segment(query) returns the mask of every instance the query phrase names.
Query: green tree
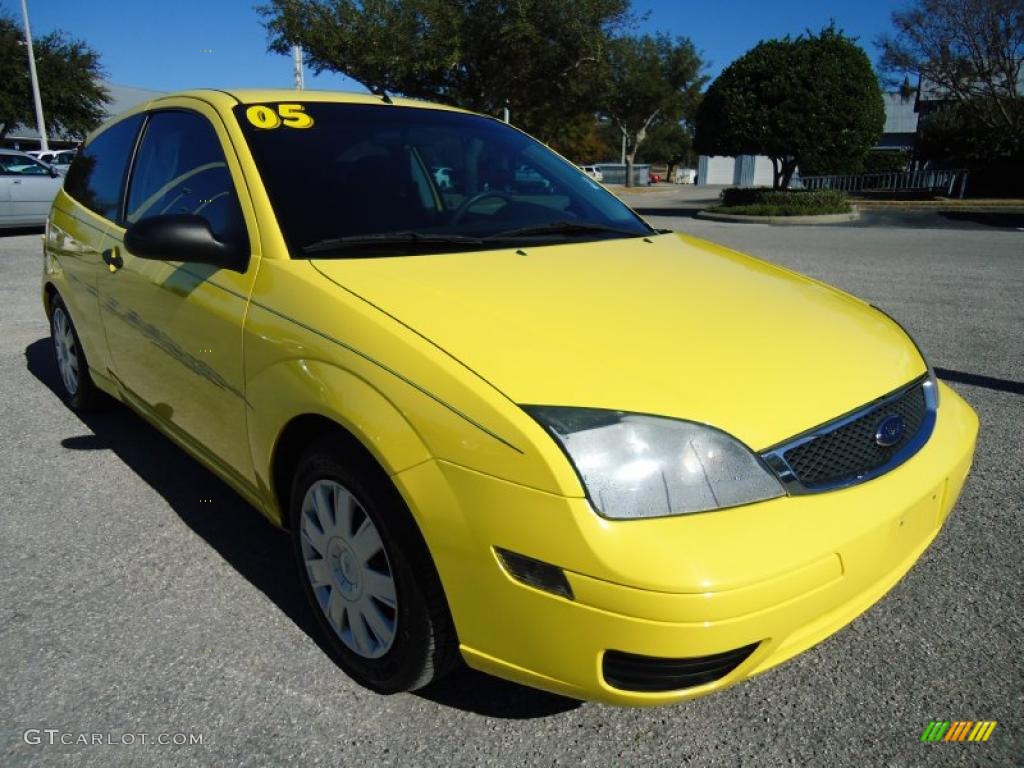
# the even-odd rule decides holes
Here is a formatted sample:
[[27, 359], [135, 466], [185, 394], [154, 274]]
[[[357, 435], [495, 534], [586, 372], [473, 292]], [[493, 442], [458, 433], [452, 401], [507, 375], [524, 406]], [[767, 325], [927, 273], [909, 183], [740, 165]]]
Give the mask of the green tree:
[[789, 39], [763, 41], [724, 70], [707, 91], [696, 116], [695, 143], [698, 152], [713, 155], [761, 154], [770, 157], [773, 164], [775, 189], [787, 187], [797, 165], [809, 169], [858, 170], [862, 160], [881, 135], [885, 118], [884, 102], [878, 80], [864, 51], [832, 26], [817, 33]]
[[932, 167], [965, 168], [970, 170], [965, 192], [969, 196], [1007, 196], [1017, 198], [1024, 196], [1024, 135], [1010, 131], [992, 129], [992, 122], [1000, 120], [1005, 110], [1012, 119], [1024, 121], [1024, 100], [997, 106], [991, 99], [977, 98], [967, 101], [951, 101], [928, 111], [919, 122], [915, 153], [917, 159], [927, 161]]
[[667, 167], [666, 180], [671, 181], [674, 169], [680, 165], [690, 165], [694, 164], [693, 138], [689, 130], [682, 121], [671, 119], [655, 123], [650, 129], [639, 156], [645, 162], [665, 163]]
[[613, 147], [608, 138], [608, 132], [605, 127], [594, 115], [584, 114], [571, 126], [574, 130], [566, 130], [563, 137], [550, 143], [550, 147], [577, 164], [588, 164], [606, 161], [618, 155], [618, 149]]
[[669, 122], [692, 116], [700, 99], [700, 91], [708, 79], [701, 73], [705, 65], [690, 39], [659, 34], [654, 36], [622, 37], [615, 39], [609, 47], [602, 112], [608, 116], [626, 142], [626, 186], [632, 186], [634, 165], [637, 153], [653, 125], [659, 121]]
[[274, 0], [259, 9], [269, 34], [269, 50], [286, 54], [292, 44], [302, 44], [312, 70], [342, 72], [377, 93], [384, 91], [446, 103], [497, 116], [508, 105], [513, 123], [549, 143], [571, 144], [580, 137], [584, 116], [595, 113], [599, 95], [597, 75], [605, 58], [609, 36], [628, 21], [629, 0], [349, 0]]
[[916, 150], [918, 158], [949, 166], [973, 168], [1010, 162], [1020, 163], [1024, 158], [1024, 136], [1016, 132], [993, 129], [992, 123], [1002, 120], [1004, 111], [1013, 119], [1024, 122], [1024, 100], [999, 106], [991, 99], [980, 98], [967, 101], [955, 101], [928, 112], [920, 121]]
[[[100, 123], [105, 115], [104, 107], [109, 96], [98, 80], [103, 75], [98, 54], [85, 43], [56, 30], [33, 41], [42, 104], [48, 134], [81, 138]], [[10, 18], [0, 16], [0, 139], [18, 124], [35, 125], [35, 116], [30, 82], [27, 52], [21, 27]]]
[[907, 170], [911, 157], [910, 151], [905, 149], [871, 149], [863, 159], [863, 170], [867, 173], [902, 172]]

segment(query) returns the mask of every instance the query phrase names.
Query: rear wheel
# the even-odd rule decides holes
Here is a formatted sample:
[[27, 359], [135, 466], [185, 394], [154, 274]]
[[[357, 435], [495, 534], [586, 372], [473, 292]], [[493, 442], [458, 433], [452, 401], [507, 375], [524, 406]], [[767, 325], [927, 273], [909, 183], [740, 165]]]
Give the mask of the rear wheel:
[[327, 438], [314, 445], [299, 462], [292, 487], [290, 513], [293, 546], [303, 587], [338, 664], [357, 682], [382, 694], [418, 689], [449, 671], [458, 658], [455, 634], [439, 579], [422, 539], [405, 504], [383, 471], [363, 457], [353, 459], [340, 440]]
[[66, 306], [58, 294], [52, 299], [51, 314], [51, 337], [54, 346], [55, 358], [60, 379], [63, 398], [74, 410], [87, 410], [95, 408], [101, 396], [92, 381], [83, 349], [78, 335]]

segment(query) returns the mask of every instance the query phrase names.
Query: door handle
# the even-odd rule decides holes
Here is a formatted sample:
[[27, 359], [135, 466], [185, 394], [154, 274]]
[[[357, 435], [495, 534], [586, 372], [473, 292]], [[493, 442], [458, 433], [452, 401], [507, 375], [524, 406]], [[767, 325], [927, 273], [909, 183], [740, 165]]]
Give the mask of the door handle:
[[123, 259], [120, 254], [118, 248], [114, 247], [103, 251], [101, 255], [103, 260], [108, 266], [111, 272], [113, 272], [123, 267]]

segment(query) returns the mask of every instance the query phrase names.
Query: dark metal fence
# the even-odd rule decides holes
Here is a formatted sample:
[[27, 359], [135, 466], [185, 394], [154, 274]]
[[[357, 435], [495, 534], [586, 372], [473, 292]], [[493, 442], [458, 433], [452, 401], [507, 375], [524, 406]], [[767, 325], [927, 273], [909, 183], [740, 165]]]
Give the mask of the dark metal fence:
[[968, 171], [957, 168], [957, 170], [927, 170], [900, 172], [888, 172], [842, 175], [807, 176], [800, 178], [805, 190], [832, 189], [854, 192], [917, 190], [923, 190], [943, 193], [948, 196], [963, 197], [966, 186]]

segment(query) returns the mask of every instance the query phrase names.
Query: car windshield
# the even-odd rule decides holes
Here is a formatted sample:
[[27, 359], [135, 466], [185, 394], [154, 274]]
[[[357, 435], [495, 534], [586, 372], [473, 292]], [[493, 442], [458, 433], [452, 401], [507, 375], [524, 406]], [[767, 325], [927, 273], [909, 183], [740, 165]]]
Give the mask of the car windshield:
[[295, 104], [241, 105], [235, 109], [293, 257], [367, 257], [548, 244], [650, 235], [654, 231], [598, 183], [535, 140], [494, 119], [447, 110], [345, 103], [306, 102]]

